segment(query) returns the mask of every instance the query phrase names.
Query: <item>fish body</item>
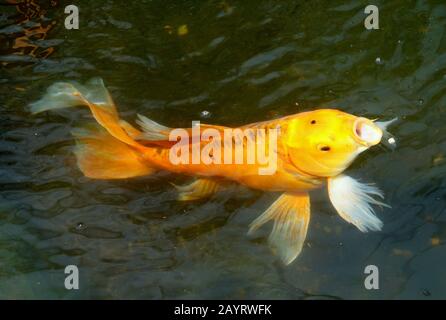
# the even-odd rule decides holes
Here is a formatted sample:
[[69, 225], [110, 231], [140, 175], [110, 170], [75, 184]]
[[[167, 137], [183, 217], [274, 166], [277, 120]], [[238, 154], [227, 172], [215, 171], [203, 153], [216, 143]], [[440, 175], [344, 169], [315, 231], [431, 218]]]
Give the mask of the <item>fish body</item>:
[[[168, 171], [188, 175], [206, 177], [222, 178], [236, 182], [252, 188], [267, 191], [307, 191], [320, 187], [323, 183], [325, 179], [314, 175], [308, 174], [298, 169], [290, 162], [286, 153], [286, 145], [282, 139], [277, 139], [274, 152], [278, 155], [276, 161], [276, 169], [270, 174], [259, 174], [260, 170], [266, 166], [259, 162], [255, 156], [252, 163], [248, 163], [247, 159], [249, 150], [247, 144], [250, 144], [245, 140], [242, 144], [242, 151], [243, 155], [241, 163], [236, 163], [233, 160], [228, 163], [224, 163], [223, 155], [228, 153], [233, 155], [237, 152], [235, 142], [231, 141], [233, 136], [226, 137], [222, 132], [221, 137], [221, 141], [217, 146], [220, 150], [219, 155], [220, 159], [215, 162], [215, 154], [211, 163], [204, 163], [201, 161], [195, 164], [190, 160], [183, 164], [172, 164], [169, 158], [169, 155], [173, 142], [167, 144], [167, 148], [166, 146], [153, 149], [147, 140], [138, 140], [147, 145], [148, 145], [143, 153], [145, 159], [150, 163], [156, 162], [158, 168]], [[260, 130], [264, 130], [267, 136], [270, 129], [280, 127], [280, 132], [279, 137], [283, 137], [289, 121], [292, 120], [284, 118], [272, 121], [235, 128], [225, 128], [209, 125], [200, 125], [204, 130], [213, 129], [237, 131], [241, 132], [247, 129]], [[201, 155], [209, 142], [203, 141], [202, 130], [200, 130], [196, 143], [190, 142], [187, 147], [189, 155], [193, 154], [193, 150], [197, 144], [199, 152]], [[255, 137], [248, 137], [247, 139], [255, 140]], [[144, 137], [143, 132], [138, 135]], [[182, 130], [191, 131], [187, 128]], [[267, 145], [267, 137], [265, 140]]]
[[275, 224], [269, 238], [270, 244], [276, 248], [283, 262], [288, 265], [300, 254], [306, 235], [310, 216], [310, 200], [308, 192], [327, 185], [331, 202], [341, 217], [365, 232], [369, 230], [380, 230], [383, 224], [376, 216], [371, 205], [385, 205], [375, 198], [384, 196], [376, 187], [358, 182], [342, 173], [360, 153], [381, 142], [387, 123], [380, 123], [333, 109], [323, 109], [295, 114], [278, 119], [250, 124], [236, 128], [196, 123], [190, 128], [169, 128], [140, 115], [137, 121], [138, 128], [121, 119], [113, 102], [101, 79], [95, 78], [85, 86], [71, 83], [57, 83], [50, 87], [44, 97], [30, 106], [33, 113], [56, 109], [83, 105], [89, 107], [99, 126], [80, 129], [73, 131], [77, 141], [75, 152], [80, 170], [88, 177], [95, 179], [121, 179], [149, 175], [161, 170], [193, 176], [199, 178], [187, 186], [176, 186], [179, 192], [179, 200], [185, 201], [206, 198], [224, 188], [224, 181], [232, 181], [258, 190], [282, 192], [281, 196], [261, 215], [250, 225], [250, 234], [272, 219]]

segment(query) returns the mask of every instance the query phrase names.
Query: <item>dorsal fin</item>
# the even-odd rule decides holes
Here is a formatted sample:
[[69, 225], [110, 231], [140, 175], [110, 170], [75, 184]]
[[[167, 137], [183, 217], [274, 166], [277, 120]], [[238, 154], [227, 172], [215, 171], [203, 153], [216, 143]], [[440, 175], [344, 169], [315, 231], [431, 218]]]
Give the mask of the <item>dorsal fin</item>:
[[169, 140], [169, 135], [171, 128], [162, 125], [142, 115], [138, 114], [139, 119], [135, 122], [142, 128], [143, 132], [138, 138], [138, 140], [157, 141]]
[[[168, 140], [170, 131], [173, 129], [168, 127], [167, 127], [156, 122], [142, 115], [138, 114], [139, 119], [135, 121], [142, 128], [143, 132], [138, 138], [138, 140], [155, 141]], [[229, 127], [207, 124], [200, 123], [200, 130], [211, 129], [215, 129], [221, 132]], [[192, 128], [184, 128], [191, 135]]]

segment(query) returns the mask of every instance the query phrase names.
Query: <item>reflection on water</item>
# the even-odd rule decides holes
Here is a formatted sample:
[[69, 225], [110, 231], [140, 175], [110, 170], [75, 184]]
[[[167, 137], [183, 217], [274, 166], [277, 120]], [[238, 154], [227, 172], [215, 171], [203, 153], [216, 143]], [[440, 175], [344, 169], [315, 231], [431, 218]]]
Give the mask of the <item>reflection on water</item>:
[[[365, 31], [363, 7], [358, 1], [208, 1], [203, 3], [170, 1], [134, 1], [124, 7], [117, 1], [76, 1], [80, 9], [80, 31], [63, 29], [64, 3], [29, 1], [3, 2], [1, 16], [0, 129], [0, 297], [49, 298], [365, 298], [446, 298], [444, 273], [446, 228], [446, 132], [445, 123], [446, 87], [446, 6], [443, 1], [413, 2], [395, 0], [376, 2], [380, 10], [380, 31]], [[354, 114], [385, 119], [400, 117], [392, 132], [398, 140], [398, 148], [392, 152], [377, 147], [360, 156], [348, 171], [353, 176], [378, 183], [392, 208], [377, 212], [384, 222], [383, 232], [363, 234], [340, 219], [328, 203], [325, 192], [314, 192], [307, 244], [298, 260], [288, 267], [282, 266], [266, 245], [267, 227], [254, 238], [245, 236], [249, 223], [269, 205], [277, 195], [236, 187], [204, 202], [178, 203], [171, 182], [182, 184], [189, 179], [166, 174], [140, 179], [117, 181], [92, 181], [82, 176], [75, 164], [70, 130], [91, 120], [86, 110], [67, 110], [30, 117], [27, 104], [38, 99], [51, 83], [62, 80], [84, 81], [95, 76], [103, 77], [125, 119], [133, 122], [138, 112], [169, 126], [189, 126], [192, 119], [231, 126], [278, 117], [318, 107], [335, 107]], [[80, 266], [81, 290], [67, 292], [63, 287], [64, 267], [69, 264]], [[380, 291], [366, 291], [363, 285], [364, 269], [369, 263], [380, 267]]]
[[45, 41], [49, 33], [56, 25], [56, 21], [51, 19], [46, 16], [48, 10], [54, 10], [58, 5], [58, 0], [44, 1], [30, 0], [26, 1], [16, 0], [6, 0], [6, 3], [0, 3], [0, 8], [8, 9], [7, 13], [2, 15], [1, 19], [2, 25], [0, 32], [0, 40], [2, 44], [0, 48], [0, 54], [3, 58], [0, 62], [4, 67], [21, 63], [26, 63], [35, 62], [37, 59], [46, 58], [53, 53], [54, 47], [51, 41]]

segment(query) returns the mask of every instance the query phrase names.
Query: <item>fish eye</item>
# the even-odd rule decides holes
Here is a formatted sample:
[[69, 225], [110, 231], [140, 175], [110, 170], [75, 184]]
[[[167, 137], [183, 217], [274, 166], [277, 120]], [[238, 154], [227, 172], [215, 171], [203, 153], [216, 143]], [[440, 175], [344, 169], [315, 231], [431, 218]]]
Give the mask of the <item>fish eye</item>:
[[321, 151], [326, 152], [330, 151], [331, 148], [329, 146], [323, 145], [325, 146], [320, 146], [319, 149]]
[[312, 124], [316, 124], [316, 120], [311, 120], [310, 124], [311, 123]]

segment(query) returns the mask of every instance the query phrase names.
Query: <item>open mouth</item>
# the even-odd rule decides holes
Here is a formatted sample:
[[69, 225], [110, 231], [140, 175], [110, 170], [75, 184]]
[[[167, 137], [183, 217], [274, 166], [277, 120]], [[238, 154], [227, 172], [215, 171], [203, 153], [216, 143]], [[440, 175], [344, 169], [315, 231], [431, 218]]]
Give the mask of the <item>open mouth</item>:
[[355, 136], [360, 143], [369, 146], [375, 145], [380, 143], [383, 133], [381, 129], [377, 126], [370, 120], [365, 118], [358, 118], [355, 122], [353, 128]]

